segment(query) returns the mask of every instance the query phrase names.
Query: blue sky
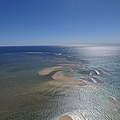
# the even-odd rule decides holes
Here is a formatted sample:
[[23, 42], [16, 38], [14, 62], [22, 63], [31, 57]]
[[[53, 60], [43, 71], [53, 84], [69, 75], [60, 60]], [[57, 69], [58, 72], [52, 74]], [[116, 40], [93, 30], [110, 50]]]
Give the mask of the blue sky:
[[0, 0], [0, 45], [26, 45], [31, 44], [29, 45], [42, 44], [64, 44], [91, 43], [120, 43], [120, 0]]

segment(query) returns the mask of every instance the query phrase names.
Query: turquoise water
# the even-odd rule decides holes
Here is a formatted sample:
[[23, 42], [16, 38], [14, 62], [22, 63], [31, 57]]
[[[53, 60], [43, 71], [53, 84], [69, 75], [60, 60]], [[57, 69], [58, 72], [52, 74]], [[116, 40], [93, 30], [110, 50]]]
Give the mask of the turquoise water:
[[[65, 114], [69, 115], [73, 117], [76, 116], [81, 120], [82, 119], [81, 115], [83, 115], [85, 119], [94, 120], [120, 120], [120, 53], [120, 46], [88, 46], [74, 47], [42, 46], [37, 46], [35, 47], [0, 47], [0, 120], [58, 120], [61, 116]], [[89, 83], [86, 86], [72, 85], [69, 82], [60, 86], [52, 85], [51, 87], [48, 83], [52, 81], [50, 77], [45, 75], [43, 76], [38, 74], [39, 71], [49, 67], [57, 66], [60, 64], [79, 64], [76, 66], [70, 66], [62, 70], [71, 77], [74, 76], [78, 80], [83, 80]]]

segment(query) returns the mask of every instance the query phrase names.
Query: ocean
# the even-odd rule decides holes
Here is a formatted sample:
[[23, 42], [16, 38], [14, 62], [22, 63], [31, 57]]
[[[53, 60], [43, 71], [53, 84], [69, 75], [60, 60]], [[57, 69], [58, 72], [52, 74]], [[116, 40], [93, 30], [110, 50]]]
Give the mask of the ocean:
[[70, 116], [74, 120], [120, 120], [120, 46], [110, 45], [85, 45], [83, 46], [12, 46], [0, 47], [0, 120], [63, 120], [61, 116]]

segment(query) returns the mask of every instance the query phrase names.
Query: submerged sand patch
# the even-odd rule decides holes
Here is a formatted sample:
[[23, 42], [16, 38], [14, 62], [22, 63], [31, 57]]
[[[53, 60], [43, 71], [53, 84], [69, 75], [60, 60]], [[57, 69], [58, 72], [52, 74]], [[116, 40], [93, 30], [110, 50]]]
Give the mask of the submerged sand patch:
[[[55, 66], [41, 70], [39, 73], [41, 75], [47, 76], [48, 74], [52, 76], [50, 77], [53, 78], [49, 80], [44, 82], [45, 83], [35, 84], [34, 86], [26, 88], [16, 88], [16, 95], [10, 98], [9, 102], [1, 100], [3, 105], [2, 107], [1, 105], [0, 111], [4, 111], [9, 110], [11, 111], [21, 107], [26, 107], [31, 105], [35, 105], [37, 104], [46, 102], [49, 97], [63, 94], [66, 89], [77, 86], [85, 86], [89, 84], [87, 82], [82, 80], [78, 80], [74, 77], [70, 77], [69, 75], [65, 75], [63, 70], [64, 67], [62, 66], [74, 66], [74, 64], [60, 64], [62, 65]], [[58, 71], [53, 74], [49, 74], [55, 70], [58, 70]], [[66, 119], [68, 118], [64, 117], [59, 120], [62, 120]], [[57, 69], [61, 69], [62, 68], [61, 72]]]
[[80, 80], [76, 80], [76, 78], [67, 76], [66, 77], [62, 71], [60, 71], [56, 73], [51, 77], [55, 80], [58, 81], [60, 81], [65, 84], [71, 85], [75, 85], [84, 86], [88, 84], [86, 81]]
[[64, 92], [66, 88], [67, 89], [73, 87], [85, 86], [88, 85], [88, 82], [81, 79], [76, 79], [75, 77], [71, 77], [71, 76], [65, 74], [63, 70], [64, 67], [62, 66], [73, 66], [77, 64], [60, 64], [57, 66], [55, 66], [47, 68], [44, 69], [39, 72], [39, 75], [45, 76], [46, 78], [46, 75], [48, 80], [41, 84], [37, 84], [31, 88], [29, 88], [22, 93], [21, 95], [25, 95], [29, 94], [38, 93], [42, 95], [49, 96], [59, 93]]
[[[1, 102], [0, 105], [0, 112], [9, 112], [7, 111], [12, 112], [17, 110], [17, 109], [29, 107], [33, 105], [36, 105], [41, 103], [42, 104], [46, 104], [44, 103], [48, 102], [49, 96], [40, 95], [32, 94], [27, 94], [25, 95], [21, 95], [15, 96], [9, 97], [11, 96], [7, 96], [5, 100], [5, 98], [2, 98], [0, 101]], [[8, 100], [9, 98], [9, 102]]]

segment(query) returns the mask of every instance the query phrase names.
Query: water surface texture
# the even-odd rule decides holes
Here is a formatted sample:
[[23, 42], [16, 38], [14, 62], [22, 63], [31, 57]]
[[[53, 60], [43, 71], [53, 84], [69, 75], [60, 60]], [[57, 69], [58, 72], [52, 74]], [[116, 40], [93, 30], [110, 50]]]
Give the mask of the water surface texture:
[[[120, 46], [97, 46], [92, 46], [69, 47], [53, 46], [41, 46], [7, 47], [0, 47], [0, 120], [63, 120], [62, 117], [67, 116], [74, 120], [120, 120]], [[66, 118], [65, 120], [70, 120]]]

